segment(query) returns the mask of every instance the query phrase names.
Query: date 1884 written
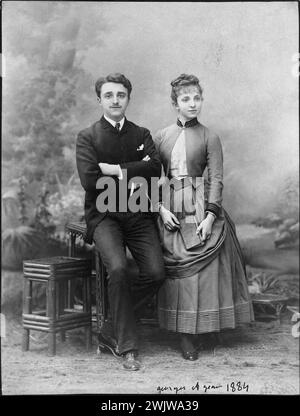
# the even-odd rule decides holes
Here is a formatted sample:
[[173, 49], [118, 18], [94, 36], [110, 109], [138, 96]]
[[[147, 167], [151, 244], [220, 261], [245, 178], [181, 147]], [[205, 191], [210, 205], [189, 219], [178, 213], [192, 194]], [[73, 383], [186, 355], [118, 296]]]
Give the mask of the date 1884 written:
[[[228, 383], [223, 386], [222, 384], [203, 384], [203, 387], [204, 393], [208, 392], [210, 389], [210, 391], [224, 388], [225, 386], [226, 391], [231, 392], [229, 393], [234, 393], [238, 391], [244, 391], [248, 392], [249, 390], [249, 385], [244, 382], [238, 381], [233, 381], [230, 383]], [[197, 382], [192, 388], [192, 390], [200, 390], [200, 386], [198, 380]]]
[[176, 394], [190, 391], [191, 392], [202, 392], [206, 393], [215, 391], [224, 392], [224, 390], [229, 393], [242, 392], [249, 392], [249, 384], [241, 381], [233, 381], [229, 383], [223, 384], [212, 384], [208, 383], [206, 384], [202, 384], [197, 381], [196, 383], [190, 386], [184, 386], [186, 385], [178, 386], [158, 386], [156, 391], [160, 394], [173, 392]]
[[[226, 391], [231, 393], [245, 391], [243, 392], [248, 392], [249, 390], [249, 385], [244, 382], [238, 381], [236, 382], [232, 382], [228, 383], [224, 386], [221, 384], [216, 385], [212, 384], [205, 384], [203, 385], [203, 389], [205, 393], [209, 391], [220, 389], [225, 387]], [[200, 390], [200, 386], [198, 381], [193, 387], [192, 385], [192, 390]]]

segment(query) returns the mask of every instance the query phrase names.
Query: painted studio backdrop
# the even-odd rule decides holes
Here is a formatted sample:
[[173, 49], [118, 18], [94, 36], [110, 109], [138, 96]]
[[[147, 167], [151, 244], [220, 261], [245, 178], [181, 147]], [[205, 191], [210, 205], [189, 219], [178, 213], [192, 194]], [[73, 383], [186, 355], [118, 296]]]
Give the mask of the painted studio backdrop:
[[96, 2], [87, 4], [79, 2], [6, 2], [3, 8], [3, 47], [5, 70], [3, 89], [3, 181], [7, 185], [7, 179], [22, 173], [30, 174], [37, 179], [47, 178], [51, 182], [56, 173], [64, 182], [74, 170], [74, 145], [77, 132], [100, 117], [100, 112], [94, 91], [94, 82], [97, 77], [115, 71], [123, 72], [133, 83], [133, 92], [128, 118], [150, 129], [151, 133], [173, 121], [175, 116], [170, 101], [170, 81], [183, 72], [197, 74], [204, 88], [204, 102], [201, 121], [219, 134], [224, 148], [225, 168], [224, 203], [237, 220], [273, 211], [281, 198], [287, 177], [297, 177], [298, 157], [298, 145], [297, 12], [295, 3], [251, 4], [143, 3]]
[[[220, 136], [224, 154], [224, 192], [223, 204], [234, 220], [248, 267], [255, 268], [249, 274], [249, 283], [258, 291], [265, 289], [263, 278], [255, 285], [251, 277], [271, 271], [293, 276], [285, 286], [284, 294], [296, 300], [299, 281], [299, 261], [297, 251], [299, 242], [298, 95], [299, 71], [297, 2], [219, 3], [168, 2], [116, 2], [4, 1], [2, 5], [3, 92], [2, 101], [2, 257], [2, 307], [21, 317], [22, 299], [22, 260], [28, 258], [67, 254], [67, 237], [64, 230], [67, 222], [83, 220], [83, 193], [78, 177], [75, 160], [75, 145], [78, 132], [100, 118], [101, 112], [94, 89], [95, 79], [113, 72], [121, 72], [132, 81], [133, 89], [126, 117], [130, 120], [149, 129], [152, 134], [177, 120], [170, 98], [170, 82], [182, 73], [193, 74], [199, 78], [204, 91], [204, 99], [200, 121]], [[90, 250], [81, 241], [79, 249], [84, 253]]]

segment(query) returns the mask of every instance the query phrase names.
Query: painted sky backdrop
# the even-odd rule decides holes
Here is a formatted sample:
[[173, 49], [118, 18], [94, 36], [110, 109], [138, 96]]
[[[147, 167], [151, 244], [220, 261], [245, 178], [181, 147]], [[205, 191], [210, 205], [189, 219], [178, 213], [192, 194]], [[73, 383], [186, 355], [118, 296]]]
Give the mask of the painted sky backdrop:
[[[231, 209], [235, 218], [248, 213], [261, 213], [271, 204], [275, 203], [279, 184], [287, 174], [298, 175], [298, 77], [294, 75], [298, 67], [298, 14], [296, 2], [252, 3], [125, 2], [4, 2], [3, 13], [3, 52], [5, 56], [4, 91], [6, 86], [5, 80], [15, 80], [15, 86], [33, 72], [35, 63], [47, 61], [60, 63], [69, 61], [84, 69], [86, 77], [78, 87], [77, 103], [84, 103], [80, 123], [82, 129], [99, 118], [100, 112], [94, 92], [94, 81], [100, 76], [116, 71], [124, 73], [133, 83], [132, 99], [127, 114], [129, 119], [150, 129], [152, 133], [176, 120], [176, 114], [170, 103], [170, 81], [183, 72], [195, 74], [200, 78], [204, 91], [204, 103], [200, 121], [220, 135], [224, 150], [225, 172], [224, 204]], [[9, 86], [6, 94], [9, 100]]]

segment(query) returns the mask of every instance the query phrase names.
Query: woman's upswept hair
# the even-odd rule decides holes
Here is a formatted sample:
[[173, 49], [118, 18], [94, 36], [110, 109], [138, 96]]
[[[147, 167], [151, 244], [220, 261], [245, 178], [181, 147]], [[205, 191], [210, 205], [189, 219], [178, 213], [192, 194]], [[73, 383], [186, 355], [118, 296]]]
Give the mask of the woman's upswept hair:
[[196, 76], [192, 75], [184, 74], [182, 74], [170, 83], [172, 88], [171, 91], [171, 98], [173, 103], [177, 103], [177, 98], [179, 94], [179, 92], [182, 88], [190, 86], [194, 86], [198, 87], [200, 95], [202, 96], [203, 90], [203, 89], [200, 84], [199, 80]]
[[132, 92], [132, 87], [131, 83], [123, 74], [119, 73], [113, 73], [108, 75], [105, 77], [99, 77], [95, 84], [95, 90], [98, 97], [100, 98], [101, 92], [101, 88], [104, 83], [111, 82], [122, 84], [127, 90], [128, 92], [128, 98], [130, 98], [131, 90]]

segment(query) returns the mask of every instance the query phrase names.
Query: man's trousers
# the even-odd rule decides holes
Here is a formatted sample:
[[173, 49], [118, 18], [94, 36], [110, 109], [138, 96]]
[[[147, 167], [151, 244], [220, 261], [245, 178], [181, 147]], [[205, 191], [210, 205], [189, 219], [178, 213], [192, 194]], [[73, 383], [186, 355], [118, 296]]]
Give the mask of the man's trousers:
[[[108, 274], [108, 297], [112, 322], [103, 326], [103, 333], [114, 336], [117, 341], [119, 354], [129, 351], [138, 349], [138, 342], [135, 311], [148, 301], [157, 291], [165, 279], [163, 255], [155, 223], [152, 215], [148, 213], [108, 213], [97, 226], [94, 233], [94, 240]], [[128, 247], [139, 269], [139, 279], [132, 284], [131, 278], [128, 272], [126, 253], [126, 246]]]

